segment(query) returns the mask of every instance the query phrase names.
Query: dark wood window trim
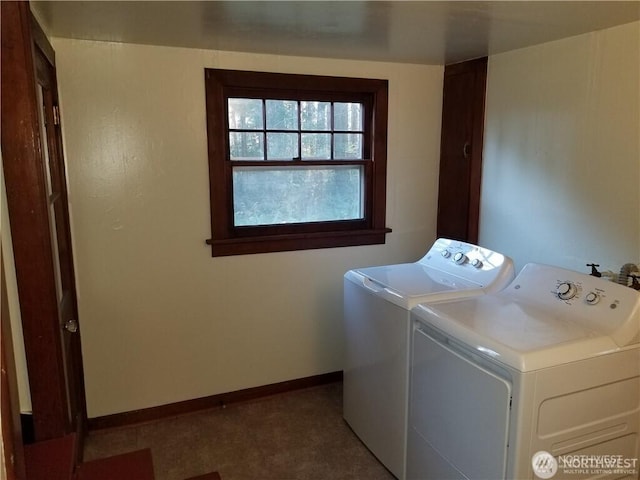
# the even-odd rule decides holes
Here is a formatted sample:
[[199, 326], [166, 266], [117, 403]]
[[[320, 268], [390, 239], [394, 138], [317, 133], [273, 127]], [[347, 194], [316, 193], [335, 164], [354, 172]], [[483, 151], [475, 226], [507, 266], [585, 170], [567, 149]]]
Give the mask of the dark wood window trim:
[[[391, 230], [385, 227], [386, 204], [386, 181], [388, 80], [383, 80], [210, 69], [205, 69], [205, 76], [212, 238], [206, 241], [212, 248], [212, 256], [220, 256], [363, 245], [382, 244]], [[303, 100], [357, 101], [365, 105], [365, 159], [361, 161], [334, 162], [335, 165], [350, 164], [364, 166], [364, 219], [353, 220], [244, 227], [233, 226], [232, 163], [229, 159], [227, 106], [227, 98], [242, 95], [258, 98], [273, 98]], [[312, 165], [314, 161], [304, 161], [304, 165]], [[270, 161], [270, 166], [279, 163]]]

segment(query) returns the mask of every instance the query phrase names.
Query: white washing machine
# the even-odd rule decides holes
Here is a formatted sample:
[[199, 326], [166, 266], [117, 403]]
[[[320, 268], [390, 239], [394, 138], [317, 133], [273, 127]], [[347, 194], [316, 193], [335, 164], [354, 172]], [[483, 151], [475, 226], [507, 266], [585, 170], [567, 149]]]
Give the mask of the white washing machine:
[[439, 238], [419, 262], [358, 269], [347, 272], [344, 277], [344, 323], [346, 339], [343, 391], [343, 416], [354, 432], [387, 468], [399, 479], [405, 479], [408, 397], [410, 322], [410, 309], [421, 302], [432, 302], [478, 295], [504, 288], [514, 277], [513, 263], [509, 258], [490, 250], [462, 242]]
[[[412, 312], [412, 347], [407, 478], [411, 480], [473, 479], [480, 480], [557, 478], [638, 478], [640, 415], [640, 294], [632, 289], [583, 274], [544, 265], [528, 264], [508, 287], [500, 292], [476, 298], [415, 307]], [[597, 469], [598, 459], [627, 458], [626, 467], [607, 476]], [[536, 463], [537, 473], [533, 468], [533, 455], [542, 451], [543, 462]]]

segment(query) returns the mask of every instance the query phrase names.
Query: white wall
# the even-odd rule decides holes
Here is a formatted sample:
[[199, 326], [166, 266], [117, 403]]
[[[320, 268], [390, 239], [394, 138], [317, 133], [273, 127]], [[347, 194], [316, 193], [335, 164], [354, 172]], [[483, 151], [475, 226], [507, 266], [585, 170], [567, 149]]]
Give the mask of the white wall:
[[[56, 53], [65, 139], [89, 418], [339, 370], [342, 366], [342, 274], [352, 267], [417, 260], [435, 239], [442, 80], [443, 67], [300, 58], [58, 39], [52, 39]], [[218, 258], [212, 258], [204, 240], [210, 237], [204, 82], [204, 67], [379, 78], [389, 78], [389, 121], [387, 225], [393, 229], [385, 245]]]
[[480, 229], [480, 243], [513, 257], [518, 268], [531, 261], [551, 264], [587, 272], [586, 263], [599, 263], [602, 269], [617, 271], [627, 261], [640, 264], [640, 23], [635, 23], [494, 56], [489, 59], [485, 135], [485, 144]]

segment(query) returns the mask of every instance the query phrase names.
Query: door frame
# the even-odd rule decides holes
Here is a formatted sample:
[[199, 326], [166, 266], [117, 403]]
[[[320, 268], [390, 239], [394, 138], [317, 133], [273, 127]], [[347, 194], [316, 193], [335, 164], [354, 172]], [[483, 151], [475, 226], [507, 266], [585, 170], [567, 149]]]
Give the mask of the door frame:
[[466, 230], [465, 234], [459, 233], [457, 240], [463, 240], [474, 244], [478, 243], [483, 154], [485, 103], [488, 61], [488, 56], [445, 66], [443, 77], [443, 109], [442, 120], [438, 210], [437, 226], [438, 236], [443, 236], [442, 230], [448, 231], [446, 206], [440, 192], [451, 187], [452, 178], [443, 178], [443, 164], [446, 160], [444, 153], [447, 149], [445, 145], [448, 135], [447, 129], [452, 127], [445, 122], [445, 113], [448, 97], [451, 93], [447, 88], [447, 79], [453, 81], [458, 77], [471, 75], [473, 79], [473, 85], [469, 93], [471, 100], [465, 107], [469, 115], [470, 124], [465, 141], [466, 145], [458, 145], [458, 151], [465, 156], [469, 168], [468, 184], [456, 184], [455, 187], [465, 189], [465, 195], [468, 195], [467, 208]]
[[45, 175], [43, 167], [43, 143], [48, 140], [41, 138], [36, 88], [35, 49], [39, 49], [55, 70], [54, 52], [44, 33], [33, 17], [28, 2], [2, 2], [1, 6], [2, 49], [1, 62], [1, 143], [10, 225], [12, 236], [16, 274], [32, 405], [35, 441], [40, 441], [59, 437], [74, 432], [81, 434], [77, 445], [81, 445], [86, 422], [86, 408], [83, 385], [79, 392], [80, 418], [70, 415], [65, 373], [65, 363], [58, 312], [59, 307], [57, 295]]

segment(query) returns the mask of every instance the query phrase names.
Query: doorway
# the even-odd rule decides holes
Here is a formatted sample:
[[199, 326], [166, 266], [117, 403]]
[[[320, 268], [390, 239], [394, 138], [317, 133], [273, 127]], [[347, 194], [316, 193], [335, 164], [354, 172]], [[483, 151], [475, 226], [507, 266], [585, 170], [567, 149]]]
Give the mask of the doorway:
[[446, 66], [444, 74], [440, 168], [439, 183], [437, 227], [437, 236], [454, 239], [476, 244], [478, 240], [482, 161], [484, 116], [487, 64], [487, 56], [479, 59]]
[[2, 51], [1, 56], [2, 96], [1, 100], [2, 134], [1, 142], [8, 208], [13, 245], [20, 310], [21, 314], [33, 415], [34, 436], [36, 441], [57, 438], [69, 433], [77, 433], [79, 453], [86, 422], [86, 412], [79, 326], [63, 151], [54, 52], [44, 33], [31, 14], [28, 2], [1, 2]]

